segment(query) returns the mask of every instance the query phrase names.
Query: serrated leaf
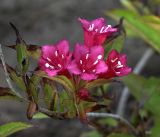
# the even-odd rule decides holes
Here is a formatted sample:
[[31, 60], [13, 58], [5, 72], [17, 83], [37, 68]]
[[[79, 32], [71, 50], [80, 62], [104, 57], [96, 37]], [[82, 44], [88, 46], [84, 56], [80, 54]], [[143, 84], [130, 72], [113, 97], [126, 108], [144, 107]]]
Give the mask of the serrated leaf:
[[152, 27], [146, 22], [142, 20], [142, 16], [140, 16], [130, 11], [126, 10], [113, 10], [115, 11], [107, 12], [106, 14], [113, 18], [117, 20], [121, 17], [124, 17], [126, 21], [125, 23], [130, 27], [130, 29], [145, 41], [151, 45], [154, 49], [160, 53], [160, 46], [159, 35], [159, 31], [158, 31]]
[[2, 137], [6, 137], [14, 133], [28, 128], [33, 127], [30, 125], [25, 123], [19, 122], [13, 122], [0, 126], [0, 136]]

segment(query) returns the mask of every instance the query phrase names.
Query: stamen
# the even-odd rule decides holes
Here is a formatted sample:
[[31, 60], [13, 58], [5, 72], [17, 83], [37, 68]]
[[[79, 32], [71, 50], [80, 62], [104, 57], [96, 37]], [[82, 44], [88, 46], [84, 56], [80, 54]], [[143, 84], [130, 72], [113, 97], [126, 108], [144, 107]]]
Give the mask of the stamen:
[[104, 31], [105, 32], [109, 31], [107, 30], [109, 29], [113, 26], [109, 25], [108, 25]]
[[54, 66], [50, 65], [50, 68], [53, 69], [54, 69]]
[[59, 65], [57, 66], [61, 68], [61, 64], [57, 64]]
[[116, 74], [120, 74], [120, 72], [115, 72]]
[[120, 60], [119, 62], [118, 60], [118, 65], [122, 65]]
[[45, 67], [49, 68], [51, 66], [47, 63], [46, 62]]
[[95, 69], [91, 71], [95, 73], [97, 71]]
[[58, 55], [58, 51], [56, 49], [55, 54], [56, 58]]
[[83, 72], [87, 71], [83, 69]]
[[83, 64], [82, 60], [80, 60], [80, 64]]
[[116, 58], [110, 61], [113, 63], [116, 61], [117, 61], [118, 58]]
[[94, 24], [92, 24], [90, 25], [88, 30], [91, 31], [93, 31], [94, 27]]
[[96, 65], [98, 62], [98, 60], [97, 60], [92, 64]]
[[89, 55], [90, 54], [86, 54], [86, 59], [88, 59]]
[[62, 53], [62, 59], [64, 59], [64, 55]]
[[95, 32], [99, 31], [97, 30], [99, 29], [95, 29]]
[[100, 33], [103, 33], [104, 31], [104, 27], [102, 27], [100, 31]]
[[98, 55], [97, 59], [100, 59], [98, 60], [102, 59], [102, 55]]
[[51, 59], [47, 57], [47, 59], [50, 63], [51, 61]]

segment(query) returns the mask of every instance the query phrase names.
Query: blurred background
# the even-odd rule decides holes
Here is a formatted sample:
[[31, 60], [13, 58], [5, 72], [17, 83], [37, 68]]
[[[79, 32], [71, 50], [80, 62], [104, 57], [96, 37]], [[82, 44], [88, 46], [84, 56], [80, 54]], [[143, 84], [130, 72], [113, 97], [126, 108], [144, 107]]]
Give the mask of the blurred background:
[[[90, 20], [101, 17], [105, 17], [109, 24], [114, 26], [118, 23], [105, 16], [105, 12], [118, 8], [123, 8], [119, 0], [37, 0], [0, 0], [0, 43], [2, 44], [6, 62], [12, 66], [15, 66], [16, 62], [16, 56], [14, 51], [4, 46], [15, 44], [15, 35], [9, 24], [10, 21], [15, 24], [19, 29], [22, 36], [28, 44], [29, 43], [38, 45], [42, 45], [48, 43], [54, 43], [62, 39], [69, 39], [72, 48], [76, 42], [83, 42], [83, 31], [80, 24], [77, 19], [80, 17]], [[88, 127], [87, 125], [83, 124], [76, 120], [66, 120], [64, 121], [47, 119], [39, 120], [35, 120], [29, 121], [26, 117], [26, 104], [10, 101], [0, 101], [0, 125], [7, 122], [16, 121], [25, 121], [33, 124], [34, 127], [18, 133], [11, 136], [14, 137], [26, 137], [30, 136], [47, 137], [79, 137], [82, 132], [89, 130], [93, 127]], [[126, 39], [125, 44], [124, 50], [122, 51], [128, 55], [128, 60], [129, 66], [134, 67], [135, 65], [141, 57], [147, 47], [145, 43], [141, 40], [137, 38], [131, 39]], [[152, 75], [155, 76], [160, 75], [160, 57], [155, 53], [149, 60], [142, 72], [143, 76], [148, 76]], [[0, 68], [0, 86], [7, 86], [2, 68]], [[115, 88], [114, 92], [119, 92], [122, 88]]]

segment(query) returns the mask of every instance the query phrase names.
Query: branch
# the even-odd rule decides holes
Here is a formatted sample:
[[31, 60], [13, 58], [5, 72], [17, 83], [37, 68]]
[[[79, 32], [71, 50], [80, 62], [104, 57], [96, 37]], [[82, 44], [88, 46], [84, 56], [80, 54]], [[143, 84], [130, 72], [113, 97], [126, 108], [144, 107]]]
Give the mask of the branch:
[[7, 83], [12, 92], [18, 97], [22, 99], [23, 97], [17, 92], [16, 91], [13, 86], [8, 73], [5, 61], [4, 56], [2, 51], [2, 47], [0, 43], [0, 58], [2, 62], [2, 64], [4, 71]]
[[67, 119], [65, 116], [65, 112], [63, 113], [62, 111], [62, 113], [51, 111], [42, 107], [40, 107], [39, 106], [38, 111], [54, 119]]
[[[135, 67], [133, 71], [135, 74], [139, 74], [142, 70], [151, 56], [155, 53], [154, 52], [151, 48], [148, 48], [143, 55]], [[119, 103], [118, 102], [117, 113], [118, 115], [122, 116], [124, 115], [124, 111], [126, 106], [129, 95], [130, 95], [129, 90], [126, 86], [122, 91], [122, 92]]]
[[137, 136], [140, 134], [138, 132], [127, 120], [120, 116], [116, 114], [108, 113], [101, 113], [92, 112], [85, 114], [89, 117], [99, 117], [103, 118], [107, 117], [115, 119], [120, 121], [126, 124], [130, 129], [133, 133], [133, 134]]

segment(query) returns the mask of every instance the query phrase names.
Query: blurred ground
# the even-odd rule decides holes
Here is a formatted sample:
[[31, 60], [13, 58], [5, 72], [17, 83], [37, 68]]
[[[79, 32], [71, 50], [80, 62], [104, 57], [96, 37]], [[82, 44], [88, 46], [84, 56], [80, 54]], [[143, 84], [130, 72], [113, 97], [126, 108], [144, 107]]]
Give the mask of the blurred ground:
[[[106, 10], [110, 10], [115, 8], [120, 7], [119, 0], [62, 0], [23, 0], [0, 0], [0, 43], [4, 45], [9, 45], [14, 43], [15, 39], [14, 33], [9, 25], [9, 22], [13, 22], [19, 28], [24, 39], [29, 43], [40, 45], [48, 43], [53, 43], [59, 40], [64, 39], [68, 39], [72, 46], [77, 42], [83, 42], [83, 34], [81, 29], [80, 24], [77, 20], [78, 17], [84, 17], [82, 18], [92, 19], [100, 17], [105, 17], [103, 13]], [[11, 136], [14, 137], [26, 137], [30, 136], [47, 137], [79, 137], [82, 132], [89, 129], [86, 124], [84, 125], [77, 121], [62, 121], [46, 119], [47, 120], [35, 120], [31, 121], [35, 127], [25, 131]], [[29, 122], [26, 118], [25, 114], [26, 106], [20, 103], [8, 101], [0, 101], [0, 124], [5, 123], [11, 121], [17, 121], [21, 120]], [[134, 66], [143, 53], [146, 47], [141, 40], [133, 39], [135, 40], [126, 40], [126, 46], [124, 51], [129, 57], [129, 61], [130, 66]], [[159, 75], [160, 61], [158, 66], [158, 59], [157, 55], [154, 55], [150, 60], [143, 73], [146, 75]], [[11, 50], [5, 47], [3, 47], [4, 52], [7, 63], [14, 66], [16, 64], [15, 53]], [[4, 75], [2, 69], [0, 69], [0, 85], [6, 86]], [[110, 23], [114, 25], [116, 23], [109, 20]]]

